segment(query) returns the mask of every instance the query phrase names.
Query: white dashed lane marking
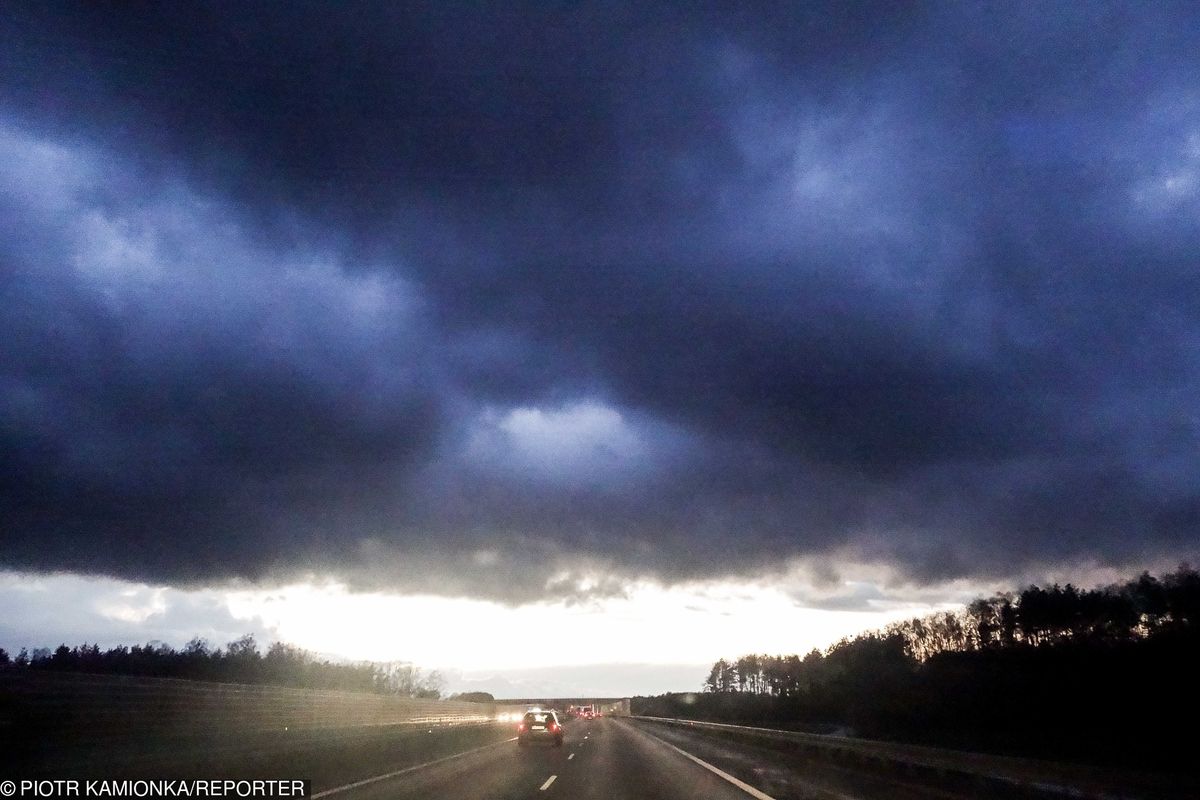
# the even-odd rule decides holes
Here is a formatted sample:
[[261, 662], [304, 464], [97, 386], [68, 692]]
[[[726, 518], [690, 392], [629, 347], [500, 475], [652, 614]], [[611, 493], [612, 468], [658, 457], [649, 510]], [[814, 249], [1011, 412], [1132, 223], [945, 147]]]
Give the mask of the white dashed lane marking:
[[541, 791], [545, 791], [547, 789], [553, 784], [556, 779], [557, 775], [551, 775], [546, 781], [540, 788]]

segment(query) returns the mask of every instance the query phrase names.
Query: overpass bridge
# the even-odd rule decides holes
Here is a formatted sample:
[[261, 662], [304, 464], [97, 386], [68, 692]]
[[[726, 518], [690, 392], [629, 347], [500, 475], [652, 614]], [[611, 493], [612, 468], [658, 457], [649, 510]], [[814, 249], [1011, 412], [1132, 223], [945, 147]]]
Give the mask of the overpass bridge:
[[571, 706], [594, 705], [605, 715], [620, 716], [630, 716], [630, 698], [585, 696], [563, 697], [541, 697], [512, 698], [496, 699], [497, 705], [511, 706], [522, 705], [526, 706], [535, 705], [546, 708], [565, 709]]

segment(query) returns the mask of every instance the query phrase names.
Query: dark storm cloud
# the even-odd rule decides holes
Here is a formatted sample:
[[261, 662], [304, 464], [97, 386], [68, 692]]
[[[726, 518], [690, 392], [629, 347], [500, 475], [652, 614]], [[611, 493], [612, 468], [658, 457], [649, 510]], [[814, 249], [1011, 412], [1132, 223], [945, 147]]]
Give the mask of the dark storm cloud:
[[1187, 6], [934, 6], [899, 11], [870, 4], [809, 8], [707, 4], [673, 12], [611, 6], [499, 5], [452, 13], [439, 6], [116, 8], [91, 3], [75, 10], [4, 11], [0, 67], [4, 144], [2, 454], [6, 563], [195, 582], [306, 571], [338, 573], [365, 584], [514, 597], [538, 590], [514, 577], [538, 563], [568, 591], [620, 592], [619, 583], [571, 584], [571, 570], [685, 579], [767, 567], [789, 557], [854, 557], [892, 564], [915, 581], [1013, 573], [1070, 558], [1126, 565], [1189, 554], [1197, 542], [1196, 360], [1200, 219], [1200, 63], [1187, 34], [1197, 23]]

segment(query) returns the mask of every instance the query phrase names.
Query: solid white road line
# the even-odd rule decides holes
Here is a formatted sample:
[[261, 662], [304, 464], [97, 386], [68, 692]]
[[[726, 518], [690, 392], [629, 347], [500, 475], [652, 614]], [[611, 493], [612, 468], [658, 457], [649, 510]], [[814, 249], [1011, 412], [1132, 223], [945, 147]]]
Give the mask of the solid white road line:
[[[639, 729], [639, 732], [651, 737], [716, 774], [759, 800], [776, 800], [769, 795], [743, 782], [705, 761], [654, 735]], [[837, 800], [861, 800], [861, 798], [822, 787], [809, 787], [820, 795]]]
[[[646, 731], [638, 729], [638, 732], [651, 738], [663, 744], [741, 789], [758, 800], [776, 800], [769, 795], [743, 782], [713, 765]], [[859, 800], [859, 798], [823, 788], [816, 788], [817, 792], [826, 797], [832, 797], [838, 800]]]
[[660, 738], [641, 730], [647, 735], [722, 778], [758, 800], [776, 800], [774, 798], [703, 760]]
[[556, 779], [557, 775], [551, 775], [546, 781], [540, 788], [540, 791], [544, 791], [552, 785]]
[[518, 737], [514, 737], [479, 747], [420, 764], [347, 784], [310, 795], [312, 800], [317, 800], [324, 797], [415, 771], [496, 746], [514, 741]]
[[572, 753], [568, 755], [567, 760], [570, 760], [574, 758], [576, 754]]

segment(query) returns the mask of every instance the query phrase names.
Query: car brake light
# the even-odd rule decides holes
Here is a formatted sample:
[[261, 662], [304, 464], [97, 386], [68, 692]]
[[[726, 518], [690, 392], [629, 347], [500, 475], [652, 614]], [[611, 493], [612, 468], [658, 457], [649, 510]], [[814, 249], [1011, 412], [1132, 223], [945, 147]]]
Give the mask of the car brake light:
[[526, 724], [522, 723], [518, 725], [518, 731], [522, 731], [525, 730], [525, 725]]

